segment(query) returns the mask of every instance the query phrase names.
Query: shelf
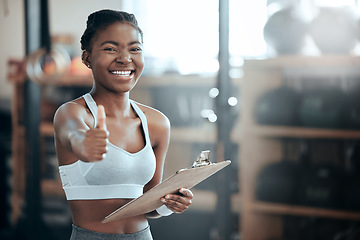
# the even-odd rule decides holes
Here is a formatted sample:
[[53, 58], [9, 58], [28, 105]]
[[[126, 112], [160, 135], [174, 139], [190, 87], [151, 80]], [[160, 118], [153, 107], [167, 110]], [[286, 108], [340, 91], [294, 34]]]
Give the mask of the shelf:
[[360, 130], [345, 130], [329, 129], [309, 128], [295, 127], [273, 126], [266, 126], [254, 125], [254, 127], [249, 128], [252, 130], [246, 130], [245, 134], [251, 134], [258, 137], [265, 137], [272, 138], [270, 137], [279, 138], [309, 138], [324, 139], [328, 138], [337, 139], [360, 139]]
[[205, 76], [197, 75], [190, 75], [168, 74], [163, 74], [161, 75], [143, 75], [139, 80], [136, 87], [143, 87], [166, 86], [170, 86], [175, 87], [180, 85], [181, 86], [195, 86], [199, 85], [210, 86], [215, 86], [216, 82], [216, 75], [209, 75]]
[[356, 66], [360, 66], [360, 57], [358, 56], [336, 55], [318, 56], [297, 56], [299, 55], [293, 56], [290, 55], [286, 56], [279, 56], [279, 57], [260, 60], [248, 60], [244, 63], [248, 66], [257, 69], [263, 69], [261, 70], [277, 67], [285, 68], [298, 67], [309, 69], [319, 68], [324, 67], [328, 68], [337, 67], [343, 67], [347, 68]]
[[354, 212], [338, 210], [328, 209], [309, 207], [289, 205], [272, 203], [262, 202], [256, 201], [251, 204], [251, 208], [253, 212], [270, 214], [283, 215], [291, 215], [309, 217], [316, 217], [333, 218], [337, 219], [356, 220], [360, 220], [360, 212]]
[[[192, 204], [190, 208], [192, 210], [201, 211], [214, 212], [216, 211], [217, 201], [217, 195], [215, 191], [201, 190], [195, 188], [191, 190], [195, 196], [192, 201]], [[234, 213], [241, 213], [241, 195], [240, 193], [236, 193], [231, 195], [231, 211]]]
[[216, 129], [214, 128], [209, 128], [205, 126], [206, 127], [172, 127], [171, 132], [171, 141], [182, 141], [196, 143], [207, 143], [216, 142]]
[[[350, 210], [325, 208], [264, 202], [254, 199], [256, 189], [257, 175], [263, 167], [285, 157], [297, 159], [301, 156], [303, 150], [302, 140], [307, 139], [311, 146], [310, 153], [312, 162], [330, 161], [343, 163], [344, 151], [341, 145], [343, 141], [360, 140], [360, 129], [335, 129], [316, 127], [294, 126], [274, 126], [257, 124], [254, 112], [258, 99], [270, 90], [285, 86], [291, 86], [298, 90], [306, 91], [324, 86], [335, 86], [342, 89], [347, 83], [351, 91], [359, 91], [360, 61], [360, 56], [295, 56], [285, 55], [269, 59], [245, 60], [243, 67], [244, 74], [241, 89], [242, 104], [241, 121], [238, 122], [236, 130], [238, 135], [233, 136], [241, 143], [239, 181], [242, 192], [243, 202], [240, 228], [244, 239], [255, 239], [259, 240], [274, 239], [286, 239], [286, 220], [282, 216], [295, 216], [307, 218], [314, 218], [335, 219], [351, 221], [360, 221], [360, 211], [356, 212]], [[314, 226], [314, 231], [320, 230], [319, 226]]]
[[54, 83], [54, 85], [61, 86], [91, 86], [93, 83], [93, 79], [91, 74], [78, 75], [72, 74], [70, 75], [66, 75]]
[[[216, 142], [216, 129], [211, 127], [206, 126], [204, 127], [172, 127], [171, 132], [171, 140], [174, 141], [186, 141], [186, 142], [190, 141], [196, 143], [201, 143]], [[46, 137], [52, 137], [54, 134], [54, 128], [51, 122], [42, 122], [40, 126], [40, 128], [41, 136]]]

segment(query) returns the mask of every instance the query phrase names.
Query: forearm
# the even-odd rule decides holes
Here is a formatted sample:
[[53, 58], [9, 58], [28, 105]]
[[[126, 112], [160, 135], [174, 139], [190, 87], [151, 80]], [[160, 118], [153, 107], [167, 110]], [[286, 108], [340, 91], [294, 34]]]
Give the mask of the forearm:
[[156, 212], [156, 210], [153, 211], [145, 214], [146, 217], [150, 219], [156, 219], [161, 217], [161, 215], [160, 214]]
[[158, 218], [171, 215], [174, 212], [172, 211], [168, 208], [167, 207], [166, 205], [163, 205], [161, 206], [155, 210], [151, 212], [146, 214], [146, 217], [149, 218], [155, 219]]

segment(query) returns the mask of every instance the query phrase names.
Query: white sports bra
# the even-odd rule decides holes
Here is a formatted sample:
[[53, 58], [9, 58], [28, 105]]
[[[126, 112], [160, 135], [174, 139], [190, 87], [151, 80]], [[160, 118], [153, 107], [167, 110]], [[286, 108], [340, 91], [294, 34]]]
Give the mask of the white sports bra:
[[[79, 160], [72, 164], [59, 166], [59, 170], [63, 188], [68, 200], [105, 199], [124, 198], [129, 199], [136, 198], [142, 195], [144, 185], [150, 181], [155, 173], [156, 163], [155, 156], [150, 141], [147, 122], [145, 115], [132, 99], [130, 104], [141, 121], [146, 143], [144, 148], [135, 153], [130, 153], [110, 143], [108, 145], [108, 151], [105, 158], [98, 162], [84, 162]], [[89, 93], [83, 96], [87, 105], [95, 119], [94, 128], [97, 124], [97, 105]]]

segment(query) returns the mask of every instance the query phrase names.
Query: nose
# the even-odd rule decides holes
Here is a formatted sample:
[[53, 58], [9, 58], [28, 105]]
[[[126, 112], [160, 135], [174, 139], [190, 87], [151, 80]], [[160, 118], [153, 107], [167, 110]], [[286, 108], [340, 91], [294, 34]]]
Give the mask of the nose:
[[127, 64], [131, 62], [132, 62], [132, 58], [131, 58], [130, 54], [122, 53], [118, 55], [116, 59], [116, 62], [120, 63]]

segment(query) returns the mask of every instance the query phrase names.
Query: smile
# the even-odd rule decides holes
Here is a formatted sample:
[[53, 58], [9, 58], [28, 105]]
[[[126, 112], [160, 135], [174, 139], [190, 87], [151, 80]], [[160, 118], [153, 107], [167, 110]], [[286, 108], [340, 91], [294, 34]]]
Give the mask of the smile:
[[122, 76], [130, 76], [132, 72], [133, 71], [110, 71], [110, 73], [115, 75]]

